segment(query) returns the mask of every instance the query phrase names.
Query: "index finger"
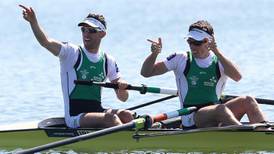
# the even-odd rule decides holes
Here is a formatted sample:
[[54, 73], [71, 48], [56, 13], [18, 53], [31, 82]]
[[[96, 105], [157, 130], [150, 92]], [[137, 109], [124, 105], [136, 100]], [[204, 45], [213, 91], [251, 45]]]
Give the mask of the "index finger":
[[146, 40], [152, 43], [158, 43], [152, 40], [148, 39]]
[[28, 8], [23, 5], [19, 4], [19, 7], [24, 8], [22, 9], [28, 10]]

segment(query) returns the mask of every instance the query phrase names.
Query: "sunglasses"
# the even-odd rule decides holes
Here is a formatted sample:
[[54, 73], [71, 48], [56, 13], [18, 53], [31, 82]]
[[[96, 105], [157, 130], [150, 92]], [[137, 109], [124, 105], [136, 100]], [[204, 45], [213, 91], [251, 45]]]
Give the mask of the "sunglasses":
[[82, 34], [83, 33], [96, 33], [99, 31], [97, 29], [93, 28], [85, 27], [81, 27]]
[[200, 46], [201, 45], [206, 42], [204, 41], [206, 40], [199, 41], [191, 39], [188, 39], [187, 41], [189, 44], [190, 45]]

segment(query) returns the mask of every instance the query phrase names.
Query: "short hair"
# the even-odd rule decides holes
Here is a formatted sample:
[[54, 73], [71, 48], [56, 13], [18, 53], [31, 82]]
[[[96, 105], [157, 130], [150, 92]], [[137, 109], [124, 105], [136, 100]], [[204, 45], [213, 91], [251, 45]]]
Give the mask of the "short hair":
[[208, 21], [204, 20], [200, 20], [190, 25], [189, 30], [189, 31], [195, 28], [205, 31], [207, 33], [212, 36], [214, 33], [213, 27], [211, 25]]
[[87, 17], [85, 18], [92, 18], [96, 19], [102, 23], [105, 27], [107, 30], [106, 23], [104, 16], [100, 14], [89, 13]]

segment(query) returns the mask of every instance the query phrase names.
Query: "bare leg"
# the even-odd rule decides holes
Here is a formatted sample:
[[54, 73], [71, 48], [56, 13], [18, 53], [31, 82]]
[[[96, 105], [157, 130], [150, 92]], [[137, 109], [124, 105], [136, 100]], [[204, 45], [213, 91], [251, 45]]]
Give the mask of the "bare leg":
[[240, 119], [245, 115], [243, 114], [247, 114], [249, 120], [251, 124], [256, 123], [257, 123], [265, 121], [265, 117], [263, 116], [262, 112], [259, 108], [257, 101], [252, 97], [248, 96], [240, 96], [225, 103], [226, 106], [232, 111], [236, 118], [240, 121]]
[[197, 111], [194, 116], [194, 120], [197, 127], [212, 127], [218, 126], [237, 125], [241, 125], [241, 124], [235, 117], [229, 108], [224, 105], [220, 104], [218, 105], [213, 105], [202, 108]]
[[104, 113], [87, 113], [82, 116], [80, 120], [80, 127], [93, 128], [101, 128], [110, 127], [118, 125], [121, 125], [122, 123], [118, 116], [115, 114], [111, 113], [111, 111], [108, 111]]

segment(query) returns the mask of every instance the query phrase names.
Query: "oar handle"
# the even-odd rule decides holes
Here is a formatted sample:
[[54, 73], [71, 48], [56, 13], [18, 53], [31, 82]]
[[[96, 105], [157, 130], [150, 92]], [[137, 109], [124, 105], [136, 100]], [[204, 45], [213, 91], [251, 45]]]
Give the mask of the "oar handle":
[[90, 80], [74, 80], [75, 85], [76, 84], [83, 85], [95, 85], [104, 87], [109, 88], [118, 89], [118, 84], [111, 83], [105, 82], [97, 82]]
[[[95, 85], [103, 87], [116, 89], [120, 88], [117, 86], [119, 85], [115, 83], [103, 82], [98, 82], [90, 80], [75, 80], [74, 82], [75, 84], [86, 85]], [[128, 86], [125, 88], [128, 90], [134, 90], [138, 91], [142, 94], [145, 94], [146, 93], [146, 89], [147, 89], [145, 85], [139, 87], [130, 85], [129, 83]]]
[[[178, 93], [176, 89], [164, 89], [156, 87], [147, 87], [146, 85], [142, 84], [142, 86], [134, 86], [130, 84], [127, 84], [129, 85], [125, 88], [128, 90], [133, 90], [138, 91], [142, 94], [149, 93], [169, 94], [170, 95], [177, 95]], [[95, 85], [104, 87], [109, 88], [118, 89], [118, 84], [114, 83], [104, 82], [98, 82], [90, 80], [75, 80], [74, 82], [75, 84], [86, 85]]]

